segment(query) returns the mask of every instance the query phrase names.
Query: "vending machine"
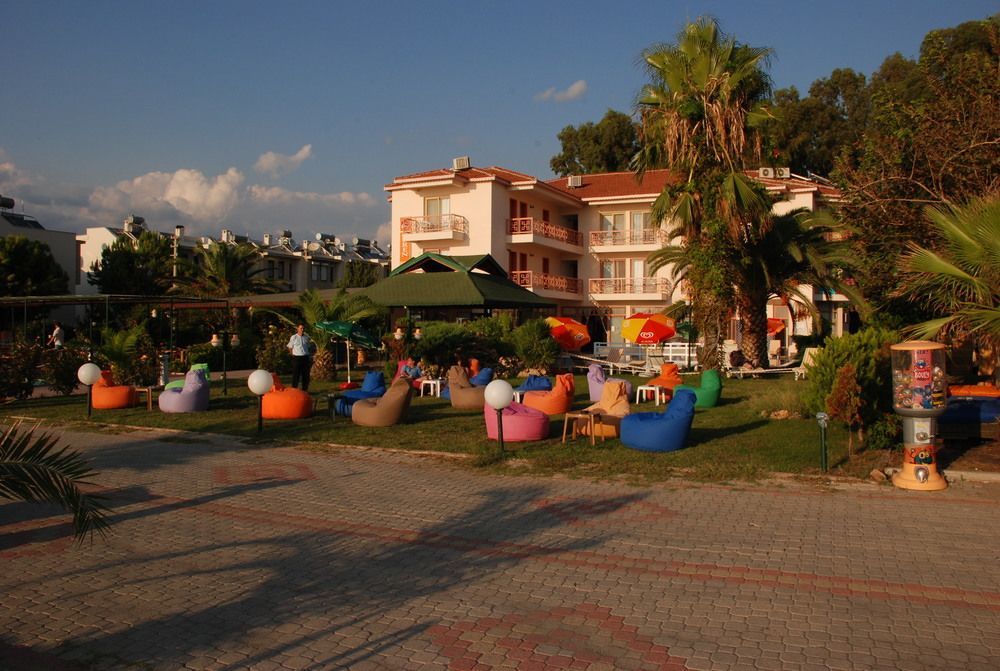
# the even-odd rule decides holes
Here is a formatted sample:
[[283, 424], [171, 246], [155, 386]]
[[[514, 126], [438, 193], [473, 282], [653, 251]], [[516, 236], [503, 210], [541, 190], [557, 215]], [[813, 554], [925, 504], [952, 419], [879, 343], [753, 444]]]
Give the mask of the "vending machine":
[[892, 477], [893, 485], [901, 488], [928, 491], [946, 489], [947, 483], [937, 470], [937, 419], [946, 409], [947, 383], [945, 372], [946, 347], [942, 344], [928, 341], [911, 341], [891, 346], [893, 386], [893, 403], [895, 412], [903, 417], [903, 468]]

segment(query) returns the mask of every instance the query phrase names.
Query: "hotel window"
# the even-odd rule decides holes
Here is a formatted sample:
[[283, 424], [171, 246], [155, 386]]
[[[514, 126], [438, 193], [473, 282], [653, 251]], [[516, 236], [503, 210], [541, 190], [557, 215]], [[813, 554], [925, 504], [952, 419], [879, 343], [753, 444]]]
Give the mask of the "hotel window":
[[649, 212], [631, 212], [631, 232], [634, 244], [645, 243], [654, 241], [650, 232], [652, 230], [651, 221], [651, 216]]
[[645, 263], [644, 259], [636, 258], [631, 260], [632, 278], [635, 279], [641, 279], [645, 277]]
[[625, 213], [616, 213], [614, 214], [601, 214], [601, 231], [625, 231]]
[[601, 278], [608, 279], [625, 278], [626, 264], [624, 259], [619, 259], [617, 260], [605, 260], [601, 262]]
[[424, 203], [424, 214], [427, 220], [433, 224], [440, 224], [443, 218], [447, 218], [450, 213], [450, 197], [434, 197], [432, 198], [425, 198]]
[[273, 280], [275, 277], [275, 262], [272, 260], [268, 260], [267, 265], [267, 272], [268, 278]]

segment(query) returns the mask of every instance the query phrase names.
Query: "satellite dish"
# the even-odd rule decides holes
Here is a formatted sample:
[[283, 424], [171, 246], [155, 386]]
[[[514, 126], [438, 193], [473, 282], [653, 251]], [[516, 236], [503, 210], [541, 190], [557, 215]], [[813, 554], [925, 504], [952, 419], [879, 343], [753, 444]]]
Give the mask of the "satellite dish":
[[320, 250], [322, 246], [319, 243], [315, 242], [312, 242], [308, 243], [307, 248], [310, 251], [315, 251]]
[[315, 236], [315, 240], [318, 241], [322, 241], [323, 236], [322, 233], [316, 233]]

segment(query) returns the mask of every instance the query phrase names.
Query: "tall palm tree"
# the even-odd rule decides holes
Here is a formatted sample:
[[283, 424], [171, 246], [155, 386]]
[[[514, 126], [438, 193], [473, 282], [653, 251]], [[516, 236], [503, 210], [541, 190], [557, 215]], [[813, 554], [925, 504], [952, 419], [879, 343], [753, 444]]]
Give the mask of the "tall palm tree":
[[926, 303], [943, 316], [915, 325], [906, 331], [911, 335], [923, 338], [970, 335], [993, 352], [994, 365], [1000, 343], [1000, 194], [987, 198], [975, 200], [961, 206], [927, 208], [926, 215], [940, 241], [934, 250], [911, 243], [907, 252], [901, 258], [900, 266], [905, 279], [906, 295]]
[[[734, 273], [744, 247], [758, 243], [766, 234], [770, 221], [770, 202], [764, 191], [743, 173], [748, 160], [760, 156], [761, 139], [755, 125], [769, 116], [765, 104], [770, 94], [770, 81], [763, 68], [771, 50], [743, 45], [722, 34], [714, 20], [703, 18], [685, 26], [674, 44], [658, 45], [643, 53], [652, 82], [644, 88], [637, 102], [641, 120], [641, 147], [632, 164], [638, 174], [654, 168], [669, 168], [680, 178], [666, 186], [651, 209], [654, 221], [677, 222], [673, 233], [682, 235], [689, 259], [696, 272], [687, 273], [696, 319], [706, 341], [706, 366], [714, 364], [727, 308], [732, 306], [732, 298], [746, 291]], [[663, 267], [677, 254], [669, 246], [650, 256], [651, 272]], [[745, 346], [758, 347], [753, 338]]]
[[84, 493], [80, 488], [94, 472], [78, 452], [56, 447], [57, 439], [48, 434], [35, 435], [37, 426], [24, 430], [20, 422], [15, 422], [0, 437], [0, 499], [55, 503], [72, 514], [75, 535], [81, 539], [94, 532], [104, 535], [109, 525], [106, 517], [107, 509], [100, 495]]
[[205, 245], [198, 247], [196, 261], [182, 261], [181, 271], [175, 281], [174, 292], [197, 297], [223, 297], [275, 292], [280, 288], [275, 282], [263, 275], [265, 268], [259, 265], [261, 254], [257, 248], [247, 243], [230, 244], [212, 241]]
[[293, 327], [300, 321], [304, 324], [307, 334], [317, 345], [317, 351], [313, 361], [312, 376], [318, 379], [333, 379], [335, 375], [335, 361], [330, 334], [316, 327], [317, 323], [323, 321], [342, 321], [360, 324], [382, 316], [385, 309], [374, 303], [366, 296], [358, 294], [349, 294], [343, 287], [332, 300], [324, 300], [316, 290], [310, 288], [299, 295], [297, 307], [300, 319], [294, 320], [285, 315], [275, 312], [284, 322]]

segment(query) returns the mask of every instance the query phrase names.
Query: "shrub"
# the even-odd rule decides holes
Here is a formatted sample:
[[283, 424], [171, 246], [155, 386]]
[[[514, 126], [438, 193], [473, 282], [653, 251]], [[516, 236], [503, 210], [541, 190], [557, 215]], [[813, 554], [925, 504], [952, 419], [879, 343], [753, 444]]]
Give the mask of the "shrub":
[[[477, 357], [484, 361], [489, 361], [481, 355], [478, 336], [461, 324], [442, 322], [428, 322], [420, 326], [424, 337], [412, 347], [411, 356], [416, 359], [421, 359], [429, 364], [439, 366], [445, 369], [454, 364], [457, 358]], [[395, 373], [395, 361], [392, 365], [392, 373]]]
[[275, 373], [286, 374], [291, 373], [292, 363], [286, 346], [289, 338], [277, 328], [270, 327], [260, 344], [256, 349], [256, 367]]
[[65, 396], [71, 395], [79, 383], [77, 375], [81, 365], [87, 361], [87, 350], [75, 347], [66, 347], [46, 351], [44, 356], [43, 373], [50, 387], [55, 391]]
[[525, 322], [512, 332], [512, 340], [514, 352], [523, 368], [545, 370], [552, 368], [560, 352], [559, 346], [551, 336], [549, 327], [543, 319], [533, 319]]
[[860, 395], [865, 404], [861, 410], [861, 425], [867, 426], [879, 420], [886, 414], [892, 412], [891, 385], [891, 369], [889, 345], [898, 341], [898, 335], [893, 331], [883, 329], [870, 328], [837, 338], [828, 338], [823, 348], [818, 351], [808, 375], [804, 400], [810, 413], [825, 411], [827, 398], [833, 390], [839, 370], [847, 364], [854, 365], [857, 383], [861, 390]]
[[17, 341], [12, 346], [10, 352], [0, 358], [0, 398], [15, 398], [21, 400], [29, 398], [33, 393], [34, 381], [38, 375], [43, 351], [41, 345]]
[[865, 449], [874, 450], [888, 450], [897, 448], [902, 443], [901, 428], [901, 418], [893, 413], [883, 415], [868, 428], [864, 444]]

